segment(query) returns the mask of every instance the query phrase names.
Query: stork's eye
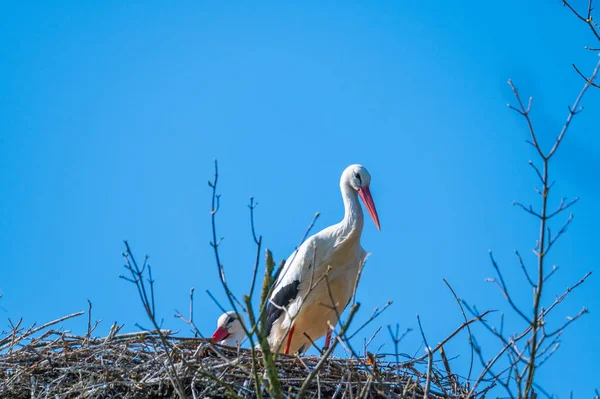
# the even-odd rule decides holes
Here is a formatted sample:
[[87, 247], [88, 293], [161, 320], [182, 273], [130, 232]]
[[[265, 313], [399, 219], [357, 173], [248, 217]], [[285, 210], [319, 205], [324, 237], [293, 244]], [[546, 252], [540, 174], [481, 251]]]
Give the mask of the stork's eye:
[[362, 184], [362, 181], [360, 175], [356, 172], [354, 175], [357, 180], [358, 180], [359, 184]]

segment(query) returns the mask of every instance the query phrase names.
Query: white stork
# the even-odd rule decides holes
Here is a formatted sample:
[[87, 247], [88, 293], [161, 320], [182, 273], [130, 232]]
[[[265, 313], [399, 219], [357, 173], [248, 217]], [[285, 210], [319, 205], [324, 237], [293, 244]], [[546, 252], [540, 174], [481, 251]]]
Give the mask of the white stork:
[[[288, 258], [282, 271], [276, 282], [267, 307], [267, 325], [268, 341], [273, 351], [282, 350], [286, 354], [306, 351], [310, 346], [310, 341], [305, 334], [314, 341], [327, 334], [325, 348], [329, 348], [331, 333], [328, 322], [334, 327], [338, 321], [338, 315], [342, 313], [352, 298], [363, 266], [368, 254], [359, 244], [364, 222], [363, 212], [358, 197], [362, 199], [378, 230], [380, 225], [376, 209], [370, 191], [371, 176], [364, 166], [357, 164], [346, 167], [339, 182], [346, 213], [342, 221], [323, 230], [310, 237]], [[329, 290], [323, 278], [329, 266], [331, 267], [328, 276]], [[281, 344], [287, 332], [286, 347]], [[334, 310], [331, 297], [335, 306]]]
[[219, 343], [222, 345], [237, 347], [241, 344], [245, 337], [245, 333], [242, 326], [241, 322], [234, 311], [230, 311], [221, 315], [218, 319], [217, 324], [217, 328], [210, 339], [214, 343]]

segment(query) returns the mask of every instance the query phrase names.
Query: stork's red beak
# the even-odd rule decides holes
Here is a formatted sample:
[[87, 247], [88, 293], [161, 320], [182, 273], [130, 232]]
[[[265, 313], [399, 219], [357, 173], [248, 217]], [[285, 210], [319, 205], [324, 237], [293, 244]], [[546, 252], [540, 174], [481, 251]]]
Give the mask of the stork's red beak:
[[378, 230], [380, 230], [380, 224], [374, 202], [371, 195], [369, 187], [361, 187], [358, 191], [358, 193], [362, 199], [366, 207], [368, 212], [372, 218]]
[[212, 343], [217, 343], [225, 339], [230, 335], [228, 331], [225, 327], [221, 326], [217, 328], [217, 329], [213, 334], [211, 338]]

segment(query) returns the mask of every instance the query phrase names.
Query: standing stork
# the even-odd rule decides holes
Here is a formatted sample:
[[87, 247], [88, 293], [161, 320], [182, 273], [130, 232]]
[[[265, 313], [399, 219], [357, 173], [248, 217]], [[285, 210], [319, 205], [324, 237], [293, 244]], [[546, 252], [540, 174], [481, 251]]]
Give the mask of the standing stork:
[[[282, 271], [275, 284], [267, 306], [267, 325], [268, 341], [273, 351], [282, 350], [286, 354], [306, 351], [311, 344], [307, 336], [314, 341], [326, 334], [325, 348], [329, 348], [331, 332], [328, 322], [333, 326], [337, 324], [339, 316], [350, 302], [368, 254], [359, 244], [364, 222], [363, 212], [358, 197], [362, 199], [378, 230], [380, 225], [376, 209], [370, 191], [371, 176], [365, 167], [356, 163], [347, 167], [342, 174], [340, 181], [340, 188], [344, 204], [345, 214], [342, 221], [323, 230], [310, 237], [288, 258]], [[283, 349], [283, 342], [287, 332], [286, 344]]]

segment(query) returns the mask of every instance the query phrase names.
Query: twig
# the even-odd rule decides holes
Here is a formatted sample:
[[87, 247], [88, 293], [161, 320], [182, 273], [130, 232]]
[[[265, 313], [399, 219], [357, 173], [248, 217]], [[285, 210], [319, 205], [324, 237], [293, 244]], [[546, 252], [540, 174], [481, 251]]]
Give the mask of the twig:
[[[296, 399], [302, 399], [306, 395], [308, 388], [311, 382], [315, 376], [321, 369], [331, 354], [335, 350], [338, 341], [334, 339], [334, 341], [324, 354], [319, 362], [306, 378], [297, 394]], [[338, 336], [344, 336], [347, 330], [351, 323], [354, 316], [358, 310], [361, 304], [357, 303], [351, 306], [350, 312], [348, 316], [348, 320], [344, 323], [340, 329]]]
[[[426, 383], [424, 393], [424, 399], [428, 399], [429, 395], [430, 385], [431, 381], [433, 354], [427, 342], [421, 323], [418, 313], [416, 317], [426, 350], [428, 362], [427, 367]], [[439, 346], [440, 350], [443, 346]]]
[[379, 308], [375, 308], [370, 318], [366, 321], [353, 333], [348, 337], [348, 340], [350, 340], [356, 336], [359, 332], [374, 320], [385, 311], [388, 307], [392, 305], [393, 302], [390, 299], [380, 311]]
[[[131, 279], [121, 276], [120, 277], [134, 284], [137, 289], [143, 306], [146, 311], [147, 315], [159, 337], [162, 345], [167, 355], [167, 365], [165, 369], [170, 380], [178, 396], [182, 399], [186, 399], [185, 389], [177, 373], [172, 357], [172, 348], [157, 321], [155, 312], [154, 289], [154, 281], [151, 274], [151, 267], [147, 263], [148, 256], [146, 255], [142, 268], [139, 267], [127, 241], [123, 241], [126, 247], [126, 252], [122, 254], [126, 263], [125, 268], [129, 270], [132, 276]], [[148, 294], [144, 281], [144, 277], [143, 273], [147, 267], [149, 278], [148, 278], [150, 294]]]
[[[490, 313], [495, 312], [492, 310], [487, 310], [479, 315], [463, 323], [457, 328], [434, 348], [431, 352], [433, 354], [435, 353], [444, 345], [464, 328], [477, 321], [481, 320]], [[423, 356], [413, 359], [412, 363], [413, 362], [417, 362], [422, 361], [426, 359], [428, 355], [423, 355]]]
[[[473, 367], [474, 356], [474, 352], [472, 336], [470, 325], [467, 325], [467, 329], [469, 338], [469, 344], [471, 351], [470, 363], [468, 376], [467, 377], [467, 381], [470, 381]], [[454, 290], [445, 278], [443, 280], [451, 292], [455, 299], [459, 307], [465, 323], [468, 321], [467, 317], [461, 302]]]
[[259, 204], [254, 202], [254, 197], [250, 197], [250, 203], [248, 206], [250, 210], [250, 219], [252, 236], [255, 243], [257, 247], [255, 262], [252, 276], [251, 285], [248, 296], [252, 299], [253, 294], [258, 271], [258, 267], [260, 260], [260, 256], [262, 245], [262, 235], [257, 238], [255, 230], [254, 215], [254, 210]]
[[[5, 345], [0, 347], [0, 352], [4, 350], [8, 347], [14, 347], [14, 345], [25, 338], [34, 334], [44, 329], [69, 319], [83, 315], [86, 312], [80, 311], [82, 312], [77, 312], [60, 318], [47, 323], [43, 325], [36, 328], [32, 328], [17, 338], [13, 339], [9, 345]], [[4, 344], [7, 340], [5, 338], [0, 344]]]

